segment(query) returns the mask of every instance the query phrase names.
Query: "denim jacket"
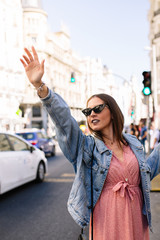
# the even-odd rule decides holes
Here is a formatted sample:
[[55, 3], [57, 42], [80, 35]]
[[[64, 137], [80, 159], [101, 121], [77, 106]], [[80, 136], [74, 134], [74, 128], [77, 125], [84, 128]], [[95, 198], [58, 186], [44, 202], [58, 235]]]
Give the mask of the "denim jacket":
[[[91, 206], [91, 186], [90, 182], [91, 170], [91, 158], [93, 152], [93, 162], [92, 166], [93, 178], [93, 205], [95, 205], [102, 191], [105, 180], [109, 169], [112, 156], [112, 151], [108, 149], [102, 141], [90, 135], [88, 136], [84, 135], [80, 129], [75, 119], [71, 116], [69, 107], [63, 99], [57, 94], [49, 90], [48, 96], [42, 100], [43, 104], [50, 116], [56, 127], [56, 132], [59, 144], [65, 156], [72, 164], [76, 173], [68, 201], [68, 209], [71, 215], [78, 225], [79, 224], [82, 228], [88, 225], [90, 220]], [[144, 215], [146, 215], [151, 232], [152, 230], [151, 219], [150, 196], [150, 182], [160, 171], [160, 145], [158, 145], [148, 158], [145, 161], [143, 148], [140, 142], [136, 138], [135, 136], [128, 134], [122, 134], [134, 153], [138, 161], [139, 165], [141, 180], [141, 185], [144, 201], [142, 210]]]

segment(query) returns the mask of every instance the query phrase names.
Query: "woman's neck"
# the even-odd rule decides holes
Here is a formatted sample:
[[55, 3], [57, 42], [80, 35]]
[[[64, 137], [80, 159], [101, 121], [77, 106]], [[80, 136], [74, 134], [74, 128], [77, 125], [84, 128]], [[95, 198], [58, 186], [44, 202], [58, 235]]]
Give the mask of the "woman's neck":
[[117, 141], [113, 138], [111, 138], [103, 137], [103, 140], [106, 145], [112, 145]]
[[108, 144], [111, 145], [115, 142], [116, 142], [116, 140], [113, 134], [113, 131], [111, 130], [103, 133], [102, 131], [102, 137], [105, 144], [108, 145]]

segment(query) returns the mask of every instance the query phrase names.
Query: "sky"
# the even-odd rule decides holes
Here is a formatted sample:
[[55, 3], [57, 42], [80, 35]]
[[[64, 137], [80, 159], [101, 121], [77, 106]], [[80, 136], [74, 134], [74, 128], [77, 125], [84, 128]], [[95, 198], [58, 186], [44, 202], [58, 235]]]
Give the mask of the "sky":
[[114, 74], [119, 75], [129, 81], [132, 75], [137, 77], [138, 82], [142, 82], [142, 71], [150, 71], [150, 65], [149, 52], [144, 48], [150, 45], [148, 35], [149, 37], [149, 28], [148, 13], [150, 5], [148, 0], [69, 0], [42, 0], [43, 9], [48, 13], [48, 21], [51, 31], [55, 32], [60, 30], [61, 23], [63, 22], [69, 30], [71, 39], [71, 48], [77, 52], [82, 57], [88, 56], [102, 59], [102, 63], [108, 67]]

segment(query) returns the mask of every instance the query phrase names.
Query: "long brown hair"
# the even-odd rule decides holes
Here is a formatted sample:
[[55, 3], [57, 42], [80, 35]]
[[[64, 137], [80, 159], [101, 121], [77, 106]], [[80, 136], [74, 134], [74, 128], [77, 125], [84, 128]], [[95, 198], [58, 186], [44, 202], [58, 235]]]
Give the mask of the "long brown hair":
[[[127, 144], [123, 137], [122, 133], [124, 125], [124, 117], [121, 111], [121, 110], [118, 105], [114, 98], [109, 95], [103, 93], [99, 94], [96, 94], [91, 96], [87, 101], [87, 106], [88, 104], [88, 103], [92, 98], [97, 97], [99, 98], [108, 106], [112, 116], [113, 129], [113, 133], [120, 146], [121, 146], [121, 142], [122, 143], [126, 145], [128, 145]], [[95, 131], [88, 125], [88, 127], [91, 133], [92, 134], [96, 137], [102, 140], [103, 140], [103, 137], [101, 131]]]

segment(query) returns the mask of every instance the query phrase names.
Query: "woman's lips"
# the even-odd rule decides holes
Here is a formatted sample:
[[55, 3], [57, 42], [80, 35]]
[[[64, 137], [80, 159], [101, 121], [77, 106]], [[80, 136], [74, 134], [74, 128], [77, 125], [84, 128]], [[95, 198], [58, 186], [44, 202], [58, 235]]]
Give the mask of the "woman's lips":
[[98, 123], [100, 121], [97, 119], [93, 119], [92, 122], [94, 124]]

